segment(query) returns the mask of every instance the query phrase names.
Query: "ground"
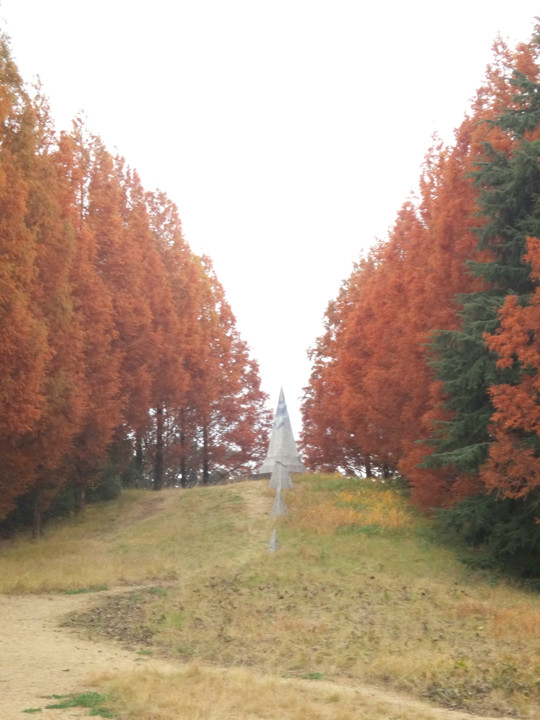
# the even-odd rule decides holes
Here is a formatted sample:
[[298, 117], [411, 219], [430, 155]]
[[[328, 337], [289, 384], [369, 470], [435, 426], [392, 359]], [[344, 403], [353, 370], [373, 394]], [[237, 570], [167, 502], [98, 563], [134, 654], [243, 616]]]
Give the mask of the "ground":
[[[61, 624], [67, 613], [84, 611], [113, 591], [106, 591], [96, 594], [68, 595], [0, 595], [0, 717], [4, 720], [21, 720], [35, 710], [37, 716], [46, 720], [68, 720], [88, 717], [88, 710], [80, 708], [62, 709], [44, 709], [52, 701], [49, 696], [83, 692], [89, 688], [90, 679], [101, 672], [130, 670], [144, 663], [154, 667], [171, 668], [170, 664], [129, 651], [111, 641], [93, 641], [85, 639], [76, 631]], [[381, 702], [388, 705], [389, 718], [398, 710], [418, 708], [418, 714], [431, 720], [480, 720], [478, 716], [432, 707], [415, 699], [367, 686], [355, 685], [351, 690], [365, 701], [370, 698], [380, 706]]]
[[[26, 595], [22, 596], [0, 596], [0, 614], [2, 629], [0, 636], [0, 714], [2, 720], [20, 720], [28, 715], [22, 714], [24, 710], [43, 708], [54, 701], [49, 696], [83, 691], [90, 676], [106, 668], [120, 670], [133, 668], [142, 661], [136, 653], [126, 651], [112, 643], [87, 641], [59, 626], [62, 618], [67, 613], [88, 607], [97, 598], [87, 595]], [[50, 720], [88, 717], [88, 710], [75, 708], [62, 710], [43, 710], [38, 716]]]

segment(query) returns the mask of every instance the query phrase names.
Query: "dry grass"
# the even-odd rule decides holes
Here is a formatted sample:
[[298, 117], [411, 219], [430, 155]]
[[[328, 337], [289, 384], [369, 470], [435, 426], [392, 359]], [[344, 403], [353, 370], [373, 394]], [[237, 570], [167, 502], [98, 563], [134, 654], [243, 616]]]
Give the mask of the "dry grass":
[[[535, 718], [540, 698], [540, 598], [510, 585], [475, 576], [457, 561], [451, 550], [436, 543], [430, 523], [416, 513], [397, 489], [331, 477], [301, 476], [286, 494], [287, 517], [270, 518], [273, 494], [264, 483], [245, 482], [226, 487], [165, 492], [159, 496], [128, 492], [119, 504], [90, 509], [84, 517], [51, 528], [45, 541], [36, 545], [23, 540], [0, 547], [0, 586], [4, 592], [56, 590], [152, 580], [152, 590], [137, 595], [137, 621], [155, 653], [187, 664], [172, 674], [159, 672], [137, 679], [121, 676], [99, 680], [113, 692], [126, 718], [209, 718], [357, 718], [379, 698], [363, 696], [357, 685], [365, 681], [464, 711]], [[433, 717], [428, 712], [389, 704], [379, 711], [371, 710], [364, 716], [379, 720]], [[108, 633], [102, 611], [80, 621]], [[270, 555], [266, 546], [275, 525], [282, 549]], [[306, 683], [301, 677], [323, 678], [323, 683]], [[117, 609], [125, 617], [125, 603]]]
[[[300, 491], [294, 499], [294, 527], [307, 529], [325, 534], [333, 533], [335, 530], [350, 527], [368, 527], [386, 529], [410, 529], [421, 524], [421, 520], [413, 511], [410, 505], [394, 490], [384, 487], [370, 487], [367, 483], [357, 487], [337, 490], [329, 497], [322, 499], [309, 492], [309, 483], [300, 486]], [[339, 480], [334, 480], [337, 485], [341, 484]]]
[[[10, 541], [0, 542], [0, 593], [21, 593], [88, 589], [164, 579], [173, 580], [199, 571], [201, 564], [215, 563], [221, 569], [234, 565], [250, 551], [243, 541], [257, 519], [240, 511], [245, 501], [231, 488], [200, 488], [193, 492], [173, 489], [165, 490], [158, 495], [144, 491], [127, 491], [116, 501], [88, 507], [83, 515], [47, 526], [45, 537], [38, 542], [33, 542], [25, 535]], [[269, 520], [265, 517], [257, 520], [269, 526]]]
[[460, 712], [450, 714], [409, 698], [379, 692], [375, 689], [322, 681], [288, 679], [258, 673], [246, 668], [234, 667], [226, 670], [209, 667], [194, 661], [181, 669], [142, 670], [120, 677], [108, 674], [96, 679], [96, 684], [111, 695], [121, 699], [115, 705], [120, 717], [128, 717], [132, 720], [237, 720], [355, 720], [362, 718], [378, 720], [468, 720], [471, 716]]
[[501, 639], [527, 636], [531, 638], [540, 638], [540, 611], [522, 603], [516, 607], [498, 607], [488, 603], [483, 603], [473, 600], [469, 600], [456, 604], [456, 617], [463, 619], [472, 617], [476, 621], [488, 625], [491, 632]]

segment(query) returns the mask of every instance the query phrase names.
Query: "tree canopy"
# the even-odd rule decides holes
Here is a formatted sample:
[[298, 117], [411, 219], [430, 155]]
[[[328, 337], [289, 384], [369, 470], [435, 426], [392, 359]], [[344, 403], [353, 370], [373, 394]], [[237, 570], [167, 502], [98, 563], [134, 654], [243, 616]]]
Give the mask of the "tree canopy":
[[72, 495], [74, 504], [81, 509], [89, 492], [114, 478], [159, 489], [167, 485], [187, 485], [198, 479], [204, 483], [255, 468], [262, 458], [270, 424], [265, 395], [261, 390], [258, 366], [236, 326], [236, 321], [209, 259], [197, 257], [186, 242], [176, 206], [164, 193], [145, 190], [136, 171], [122, 158], [110, 153], [100, 138], [92, 134], [81, 117], [76, 118], [70, 131], [56, 132], [42, 91], [28, 92], [11, 58], [8, 39], [0, 40], [0, 316], [2, 343], [0, 358], [0, 521], [14, 512], [32, 513], [35, 533], [40, 533], [42, 514], [62, 496]]
[[495, 42], [493, 62], [450, 146], [436, 141], [424, 160], [418, 193], [405, 202], [387, 239], [377, 243], [355, 267], [326, 313], [326, 329], [311, 352], [312, 372], [304, 397], [302, 443], [310, 468], [383, 475], [403, 474], [414, 500], [421, 508], [450, 507], [475, 496], [528, 503], [530, 536], [540, 540], [533, 507], [539, 482], [538, 335], [538, 246], [540, 234], [540, 143], [539, 76], [540, 28], [536, 28], [531, 40], [511, 50], [502, 41]]

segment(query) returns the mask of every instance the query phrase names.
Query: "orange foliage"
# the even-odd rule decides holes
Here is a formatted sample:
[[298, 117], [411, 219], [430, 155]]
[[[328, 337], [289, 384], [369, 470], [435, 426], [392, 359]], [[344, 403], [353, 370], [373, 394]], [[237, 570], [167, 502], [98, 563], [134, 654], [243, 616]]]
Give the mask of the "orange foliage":
[[[328, 471], [337, 468], [360, 473], [367, 457], [379, 471], [398, 470], [410, 481], [414, 501], [424, 507], [448, 504], [478, 491], [482, 486], [478, 477], [456, 477], [448, 470], [426, 470], [420, 464], [430, 452], [429, 445], [418, 442], [433, 435], [433, 423], [447, 420], [440, 412], [441, 388], [433, 379], [428, 344], [435, 330], [457, 329], [460, 322], [455, 296], [480, 290], [482, 285], [467, 272], [466, 260], [486, 261], [488, 257], [477, 250], [478, 238], [475, 229], [482, 222], [478, 215], [479, 189], [473, 185], [471, 174], [484, 158], [486, 141], [499, 151], [510, 152], [514, 139], [490, 123], [502, 110], [512, 107], [515, 89], [508, 81], [513, 66], [535, 78], [538, 71], [532, 46], [522, 45], [513, 53], [501, 42], [496, 43], [494, 61], [486, 72], [486, 81], [471, 105], [470, 114], [456, 131], [454, 145], [446, 148], [437, 142], [425, 159], [418, 198], [409, 200], [402, 207], [387, 242], [378, 244], [354, 271], [335, 302], [329, 305], [326, 330], [312, 353], [313, 369], [303, 406], [304, 429], [302, 443], [311, 467]], [[522, 362], [534, 362], [522, 346]], [[521, 339], [508, 336], [509, 328], [505, 336], [511, 346]], [[535, 245], [529, 252], [540, 252]]]
[[[525, 306], [520, 305], [516, 296], [508, 296], [500, 311], [501, 323], [496, 333], [484, 336], [487, 346], [499, 355], [498, 367], [509, 367], [519, 362], [524, 371], [518, 385], [503, 384], [492, 387], [490, 392], [495, 411], [492, 417], [492, 429], [494, 440], [490, 447], [489, 458], [482, 472], [482, 478], [487, 488], [500, 490], [504, 497], [522, 497], [535, 487], [540, 486], [540, 458], [535, 450], [534, 438], [538, 444], [540, 436], [540, 334], [540, 286], [536, 288], [529, 305]], [[531, 264], [531, 276], [538, 281], [540, 277], [540, 239], [528, 238], [528, 252], [523, 258]]]
[[[0, 319], [2, 350], [0, 359], [0, 521], [14, 508], [17, 498], [26, 494], [34, 510], [35, 531], [39, 533], [42, 513], [67, 484], [76, 489], [82, 507], [86, 490], [97, 482], [113, 458], [118, 475], [136, 457], [141, 479], [153, 479], [156, 490], [167, 481], [175, 482], [186, 457], [184, 440], [200, 450], [194, 462], [203, 465], [206, 480], [214, 463], [227, 470], [249, 466], [264, 449], [269, 415], [264, 406], [266, 395], [261, 392], [258, 367], [236, 329], [234, 317], [209, 263], [194, 256], [183, 237], [177, 209], [163, 193], [148, 193], [122, 158], [111, 156], [99, 138], [91, 135], [80, 118], [74, 120], [72, 132], [56, 136], [45, 99], [39, 94], [30, 101], [10, 55], [6, 39], [0, 38]], [[189, 429], [183, 418], [191, 414]]]

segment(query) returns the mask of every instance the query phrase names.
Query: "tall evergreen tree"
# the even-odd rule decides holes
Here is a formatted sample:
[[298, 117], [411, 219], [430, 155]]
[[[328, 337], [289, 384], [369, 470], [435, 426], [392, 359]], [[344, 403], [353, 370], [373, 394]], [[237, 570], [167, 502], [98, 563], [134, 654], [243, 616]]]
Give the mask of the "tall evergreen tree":
[[516, 384], [523, 369], [519, 365], [503, 368], [497, 366], [497, 356], [486, 346], [485, 337], [495, 332], [500, 322], [499, 312], [507, 295], [515, 295], [526, 305], [534, 291], [535, 283], [531, 276], [530, 267], [524, 260], [527, 237], [540, 235], [540, 168], [538, 160], [540, 154], [538, 97], [540, 87], [537, 81], [515, 71], [512, 83], [517, 91], [514, 108], [501, 114], [494, 124], [510, 138], [509, 150], [497, 150], [487, 142], [485, 160], [475, 173], [475, 182], [481, 191], [479, 202], [485, 221], [479, 229], [479, 249], [490, 253], [489, 262], [468, 262], [471, 273], [485, 281], [483, 290], [460, 297], [462, 324], [460, 329], [437, 332], [434, 344], [436, 360], [434, 364], [446, 396], [445, 406], [450, 415], [449, 419], [441, 422], [434, 442], [436, 450], [425, 463], [431, 467], [452, 466], [457, 475], [476, 474], [486, 459], [491, 441], [489, 426], [494, 411], [489, 391], [490, 387], [503, 383]]
[[[511, 82], [517, 91], [512, 108], [499, 115], [494, 124], [509, 140], [500, 150], [487, 143], [485, 159], [474, 176], [480, 191], [480, 208], [485, 220], [479, 231], [479, 248], [489, 254], [489, 261], [469, 263], [471, 272], [484, 282], [483, 290], [462, 297], [462, 327], [458, 330], [439, 332], [433, 344], [437, 358], [435, 366], [444, 389], [448, 419], [440, 423], [434, 441], [435, 451], [425, 462], [426, 466], [450, 469], [454, 481], [467, 476], [477, 477], [485, 483], [480, 493], [456, 505], [449, 514], [450, 521], [470, 543], [483, 544], [490, 561], [510, 567], [518, 574], [537, 577], [540, 572], [540, 526], [538, 522], [540, 495], [533, 473], [538, 464], [539, 441], [536, 427], [528, 423], [515, 424], [510, 435], [508, 431], [508, 397], [518, 398], [534, 370], [522, 345], [504, 349], [501, 362], [501, 343], [508, 339], [508, 324], [522, 318], [516, 307], [531, 308], [539, 279], [527, 261], [527, 238], [540, 237], [540, 89], [538, 59], [540, 52], [540, 33], [526, 52], [516, 57], [535, 59], [522, 70], [517, 64]], [[530, 326], [524, 343], [534, 346], [537, 328]], [[527, 394], [528, 403], [538, 404], [537, 395]], [[517, 473], [516, 463], [522, 463]]]

